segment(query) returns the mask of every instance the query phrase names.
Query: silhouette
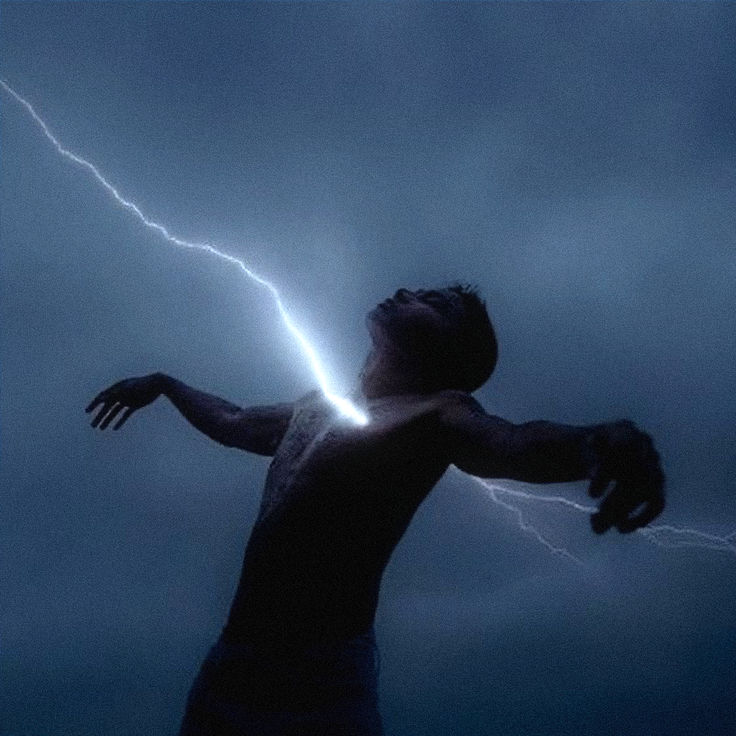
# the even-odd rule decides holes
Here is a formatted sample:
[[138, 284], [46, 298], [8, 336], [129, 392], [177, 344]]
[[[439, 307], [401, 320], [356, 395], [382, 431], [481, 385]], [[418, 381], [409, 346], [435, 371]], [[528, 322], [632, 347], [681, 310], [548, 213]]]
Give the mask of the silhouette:
[[363, 736], [383, 733], [377, 703], [377, 671], [373, 624], [383, 570], [417, 508], [451, 463], [476, 476], [544, 483], [590, 479], [589, 494], [603, 499], [591, 520], [594, 532], [602, 533], [613, 527], [626, 534], [652, 521], [664, 508], [663, 475], [651, 438], [628, 420], [581, 427], [538, 421], [516, 425], [488, 413], [469, 395], [490, 377], [497, 360], [496, 338], [484, 305], [472, 289], [458, 285], [434, 291], [400, 289], [366, 316], [372, 344], [354, 400], [368, 409], [371, 423], [361, 428], [340, 417], [319, 392], [311, 392], [297, 402], [242, 409], [160, 373], [122, 381], [101, 392], [87, 407], [88, 413], [101, 406], [91, 425], [105, 430], [117, 417], [116, 430], [136, 411], [164, 394], [193, 426], [221, 444], [272, 457], [260, 509], [246, 548], [239, 585], [223, 632], [205, 661], [191, 691], [180, 734], [184, 736], [286, 735]]

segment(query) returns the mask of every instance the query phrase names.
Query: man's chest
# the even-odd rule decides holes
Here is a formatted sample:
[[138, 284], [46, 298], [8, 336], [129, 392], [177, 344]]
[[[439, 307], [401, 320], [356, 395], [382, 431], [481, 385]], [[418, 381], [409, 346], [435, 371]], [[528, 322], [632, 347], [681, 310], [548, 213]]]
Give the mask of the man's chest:
[[339, 417], [322, 402], [315, 402], [298, 410], [269, 468], [264, 497], [265, 507], [270, 508], [285, 502], [289, 498], [304, 495], [354, 494], [378, 487], [394, 488], [426, 478], [435, 478], [446, 466], [441, 439], [438, 435], [430, 401], [408, 398], [375, 401], [368, 406], [371, 419], [366, 427], [357, 427]]

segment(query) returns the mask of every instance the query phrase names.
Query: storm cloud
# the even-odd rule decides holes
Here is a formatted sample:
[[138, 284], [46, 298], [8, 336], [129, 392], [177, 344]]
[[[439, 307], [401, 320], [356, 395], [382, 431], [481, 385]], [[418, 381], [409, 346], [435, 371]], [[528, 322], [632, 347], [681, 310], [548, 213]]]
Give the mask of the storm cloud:
[[[498, 330], [500, 357], [496, 374], [476, 396], [491, 411], [516, 422], [540, 418], [580, 425], [628, 416], [654, 436], [668, 477], [668, 506], [661, 520], [724, 535], [736, 529], [734, 494], [736, 211], [736, 8], [733, 4], [545, 3], [2, 3], [2, 77], [32, 102], [64, 145], [93, 161], [124, 194], [183, 238], [214, 241], [275, 281], [345, 392], [353, 386], [368, 347], [364, 313], [394, 289], [469, 280], [479, 286]], [[197, 666], [224, 622], [268, 461], [213, 445], [162, 401], [134, 417], [120, 433], [95, 433], [82, 409], [99, 390], [119, 378], [160, 370], [241, 404], [288, 401], [315, 386], [267, 295], [228, 266], [199, 253], [177, 251], [131, 218], [82, 170], [59, 157], [20, 107], [2, 93], [1, 343], [0, 734], [11, 736], [174, 734]], [[736, 730], [736, 558], [729, 553], [655, 548], [639, 535], [593, 537], [584, 514], [525, 503], [526, 517], [584, 564], [548, 554], [472, 484], [449, 473], [422, 507], [387, 571], [377, 622], [382, 661], [382, 703], [388, 735], [425, 736], [456, 734], [726, 735]], [[584, 503], [585, 488], [574, 484], [558, 490]]]

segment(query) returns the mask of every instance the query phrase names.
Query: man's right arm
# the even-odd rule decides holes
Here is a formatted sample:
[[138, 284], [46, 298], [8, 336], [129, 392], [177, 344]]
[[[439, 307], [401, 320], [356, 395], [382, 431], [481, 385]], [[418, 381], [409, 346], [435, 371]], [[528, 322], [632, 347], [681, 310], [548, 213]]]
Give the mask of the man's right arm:
[[116, 417], [121, 415], [113, 429], [119, 429], [127, 420], [133, 412], [151, 403], [161, 395], [166, 396], [185, 418], [197, 429], [221, 444], [263, 455], [273, 455], [285, 433], [293, 412], [293, 404], [289, 403], [245, 408], [241, 408], [223, 399], [195, 389], [180, 381], [164, 374], [156, 373], [151, 375], [128, 379], [119, 382], [98, 394], [85, 410], [89, 413], [101, 405], [100, 410], [92, 422], [92, 427], [107, 428]]
[[589, 494], [595, 498], [603, 497], [598, 511], [591, 519], [594, 531], [601, 533], [614, 526], [621, 532], [630, 532], [650, 523], [664, 508], [664, 478], [658, 454], [649, 436], [627, 420], [580, 427], [543, 421], [537, 421], [516, 425], [486, 413], [477, 401], [462, 392], [449, 392], [442, 415], [443, 433], [448, 443], [449, 461], [465, 472], [485, 478], [506, 478], [535, 483], [556, 483], [590, 479]]

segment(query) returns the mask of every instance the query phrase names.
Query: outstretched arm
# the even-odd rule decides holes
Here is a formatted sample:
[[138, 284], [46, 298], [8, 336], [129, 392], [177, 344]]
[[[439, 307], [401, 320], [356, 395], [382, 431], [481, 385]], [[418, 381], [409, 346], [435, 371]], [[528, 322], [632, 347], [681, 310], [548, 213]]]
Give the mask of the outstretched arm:
[[664, 475], [661, 469], [658, 455], [649, 436], [630, 422], [622, 421], [582, 427], [539, 421], [516, 425], [486, 413], [478, 402], [466, 394], [457, 394], [448, 402], [443, 415], [443, 423], [449, 439], [450, 461], [463, 471], [482, 477], [506, 478], [534, 483], [565, 482], [590, 479], [589, 493], [593, 498], [603, 497], [598, 512], [590, 519], [595, 532], [602, 533], [614, 526], [621, 532], [630, 532], [651, 522], [664, 508]]
[[150, 375], [123, 380], [109, 387], [96, 396], [86, 409], [88, 413], [102, 406], [92, 422], [92, 427], [107, 428], [116, 417], [121, 416], [113, 428], [117, 430], [124, 424], [133, 412], [151, 403], [161, 395], [165, 395], [194, 427], [219, 443], [263, 455], [273, 455], [287, 429], [293, 410], [293, 404], [281, 404], [247, 408], [243, 409], [220, 398], [195, 389], [165, 374], [156, 373]]

